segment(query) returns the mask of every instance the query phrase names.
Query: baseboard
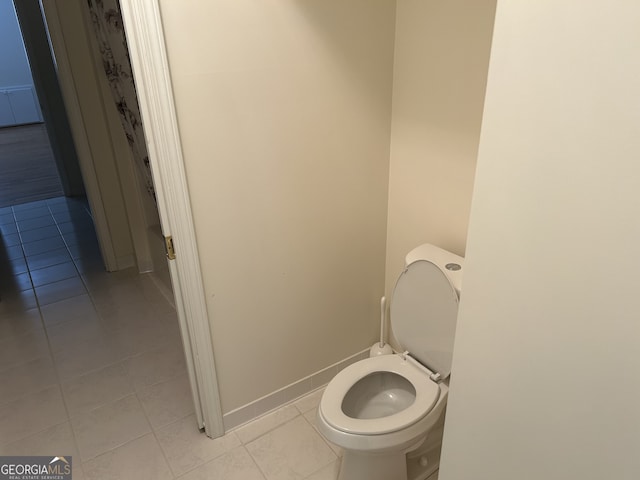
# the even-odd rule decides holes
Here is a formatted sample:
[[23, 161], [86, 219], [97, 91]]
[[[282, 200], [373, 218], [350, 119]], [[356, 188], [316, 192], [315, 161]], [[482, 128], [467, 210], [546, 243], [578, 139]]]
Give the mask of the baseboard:
[[336, 374], [349, 365], [369, 356], [369, 348], [366, 349], [278, 390], [223, 415], [223, 419], [225, 431], [233, 429], [299, 398], [317, 389], [326, 385]]

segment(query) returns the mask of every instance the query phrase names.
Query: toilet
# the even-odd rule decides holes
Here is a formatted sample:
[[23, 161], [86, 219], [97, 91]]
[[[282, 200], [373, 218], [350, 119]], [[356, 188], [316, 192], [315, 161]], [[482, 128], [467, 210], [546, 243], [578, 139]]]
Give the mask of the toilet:
[[462, 273], [463, 258], [433, 245], [424, 244], [409, 252], [405, 259], [405, 268], [397, 280], [390, 306], [390, 325], [404, 353], [375, 356], [352, 364], [340, 372], [329, 382], [320, 401], [317, 417], [318, 429], [327, 440], [343, 449], [342, 461], [338, 480], [425, 480], [438, 469], [444, 414], [447, 399]]

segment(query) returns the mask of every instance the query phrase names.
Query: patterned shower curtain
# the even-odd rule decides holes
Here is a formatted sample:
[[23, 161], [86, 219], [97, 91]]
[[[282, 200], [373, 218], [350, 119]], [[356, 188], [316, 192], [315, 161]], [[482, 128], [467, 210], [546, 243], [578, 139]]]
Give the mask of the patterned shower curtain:
[[143, 179], [148, 193], [155, 198], [149, 159], [142, 127], [141, 118], [128, 51], [126, 38], [118, 0], [87, 0], [93, 27], [98, 43], [103, 65], [118, 112], [129, 144], [133, 154], [134, 162]]

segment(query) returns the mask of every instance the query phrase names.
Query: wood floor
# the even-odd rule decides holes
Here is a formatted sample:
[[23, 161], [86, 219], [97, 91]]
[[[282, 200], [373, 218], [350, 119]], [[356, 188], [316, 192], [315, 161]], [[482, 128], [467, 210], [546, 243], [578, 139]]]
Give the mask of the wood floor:
[[64, 195], [44, 124], [33, 124], [24, 126], [0, 128], [0, 208]]

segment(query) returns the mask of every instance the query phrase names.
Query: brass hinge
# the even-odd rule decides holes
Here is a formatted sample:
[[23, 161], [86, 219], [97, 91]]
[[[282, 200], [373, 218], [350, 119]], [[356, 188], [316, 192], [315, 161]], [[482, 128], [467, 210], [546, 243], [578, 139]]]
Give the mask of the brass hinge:
[[166, 236], [165, 239], [165, 245], [166, 255], [169, 260], [174, 260], [176, 257], [173, 241], [172, 236]]

